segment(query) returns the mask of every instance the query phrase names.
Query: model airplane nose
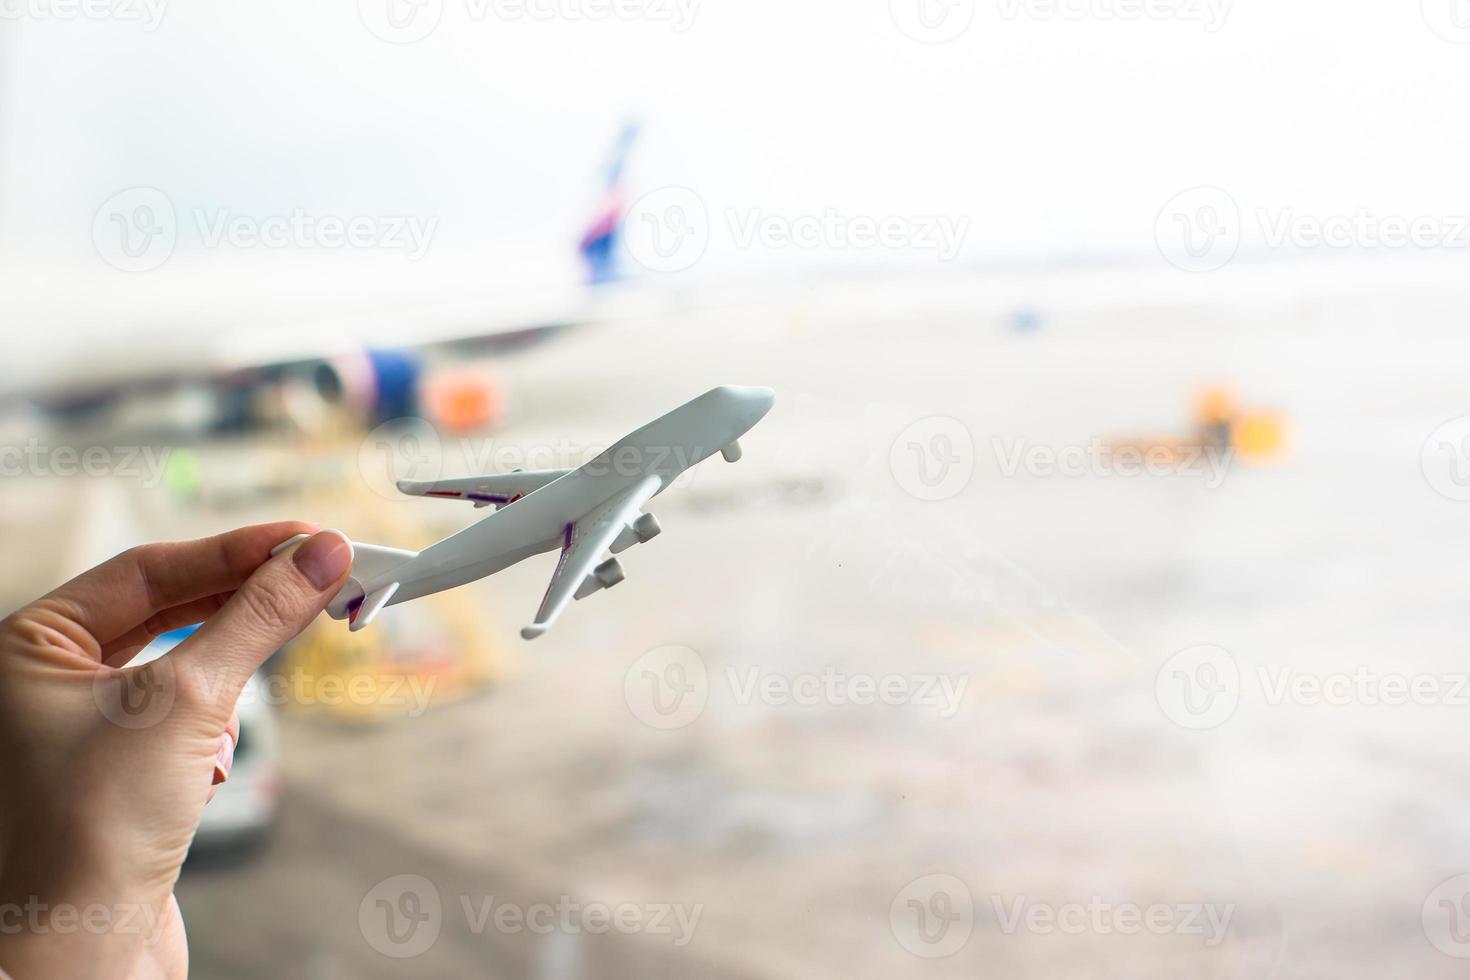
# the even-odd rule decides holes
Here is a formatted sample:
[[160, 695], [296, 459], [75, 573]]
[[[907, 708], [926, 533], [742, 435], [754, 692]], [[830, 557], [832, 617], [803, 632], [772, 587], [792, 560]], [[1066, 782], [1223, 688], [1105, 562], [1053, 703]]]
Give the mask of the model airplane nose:
[[738, 407], [738, 414], [747, 429], [755, 424], [769, 412], [774, 403], [775, 391], [769, 387], [751, 386], [724, 386], [721, 390], [730, 401]]

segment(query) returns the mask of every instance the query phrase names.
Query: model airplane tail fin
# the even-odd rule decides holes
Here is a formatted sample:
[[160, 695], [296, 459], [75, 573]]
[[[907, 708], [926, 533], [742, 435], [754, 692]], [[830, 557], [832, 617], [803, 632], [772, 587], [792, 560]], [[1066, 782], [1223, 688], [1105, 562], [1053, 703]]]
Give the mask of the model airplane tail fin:
[[393, 581], [348, 604], [347, 618], [349, 622], [349, 631], [355, 632], [365, 628], [390, 601], [402, 583]]
[[384, 607], [391, 603], [401, 584], [393, 575], [396, 569], [417, 557], [417, 552], [376, 545], [353, 543], [354, 558], [347, 584], [327, 607], [328, 614], [337, 619], [347, 619], [353, 632], [361, 630], [370, 624]]
[[[393, 570], [417, 557], [417, 552], [349, 541], [353, 550], [352, 566], [346, 583], [329, 604], [326, 611], [333, 619], [349, 619], [351, 631], [358, 631], [371, 623], [381, 609], [390, 603], [401, 583], [392, 579], [390, 574]], [[276, 554], [306, 539], [308, 535], [302, 534], [289, 539], [273, 549], [272, 554]]]

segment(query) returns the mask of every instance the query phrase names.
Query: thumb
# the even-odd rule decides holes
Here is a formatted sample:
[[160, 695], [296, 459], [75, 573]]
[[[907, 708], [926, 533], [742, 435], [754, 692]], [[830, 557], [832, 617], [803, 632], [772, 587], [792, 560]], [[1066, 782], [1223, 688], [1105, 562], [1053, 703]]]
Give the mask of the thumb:
[[229, 712], [248, 678], [270, 655], [307, 627], [340, 589], [352, 564], [352, 544], [339, 532], [324, 530], [263, 563], [235, 592], [223, 607], [169, 655], [177, 675], [181, 695], [188, 690], [194, 700]]

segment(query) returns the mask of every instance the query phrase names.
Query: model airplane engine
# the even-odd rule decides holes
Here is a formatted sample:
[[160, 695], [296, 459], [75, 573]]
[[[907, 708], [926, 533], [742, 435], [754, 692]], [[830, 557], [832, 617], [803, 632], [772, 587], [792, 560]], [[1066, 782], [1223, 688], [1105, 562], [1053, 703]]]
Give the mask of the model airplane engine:
[[610, 548], [613, 554], [618, 554], [636, 544], [645, 543], [658, 535], [662, 529], [657, 519], [653, 514], [645, 513], [621, 531]]
[[618, 559], [611, 558], [601, 564], [590, 574], [586, 578], [575, 594], [575, 598], [580, 599], [603, 589], [609, 589], [622, 582], [625, 578], [625, 573]]
[[615, 558], [610, 558], [595, 569], [594, 575], [603, 588], [611, 588], [624, 580], [625, 573], [619, 560]]
[[743, 452], [738, 440], [730, 443], [721, 450], [722, 455], [725, 460], [730, 463], [738, 462], [742, 458]]
[[641, 543], [645, 543], [658, 535], [662, 529], [660, 524], [654, 514], [646, 513], [634, 522], [633, 527], [638, 536]]

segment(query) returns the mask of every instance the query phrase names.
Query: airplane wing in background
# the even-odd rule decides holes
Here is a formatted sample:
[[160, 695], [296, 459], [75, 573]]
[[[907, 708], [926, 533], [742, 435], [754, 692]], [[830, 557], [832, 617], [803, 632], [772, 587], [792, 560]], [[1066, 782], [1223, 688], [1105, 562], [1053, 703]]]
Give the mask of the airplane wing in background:
[[397, 487], [400, 492], [409, 495], [472, 501], [477, 509], [493, 505], [497, 510], [512, 503], [572, 471], [566, 469], [532, 471], [517, 471], [507, 474], [434, 481], [399, 481]]
[[659, 489], [658, 477], [648, 477], [637, 485], [614, 496], [586, 515], [567, 525], [562, 552], [546, 594], [533, 622], [521, 631], [522, 638], [530, 640], [544, 633], [573, 598], [583, 598], [603, 588], [611, 588], [624, 578], [621, 566], [616, 557], [601, 561], [602, 557], [626, 531], [641, 521], [640, 509]]

